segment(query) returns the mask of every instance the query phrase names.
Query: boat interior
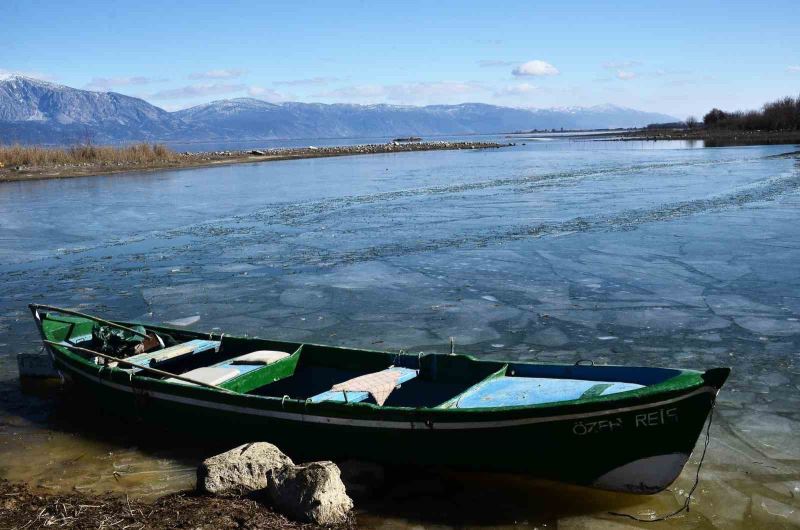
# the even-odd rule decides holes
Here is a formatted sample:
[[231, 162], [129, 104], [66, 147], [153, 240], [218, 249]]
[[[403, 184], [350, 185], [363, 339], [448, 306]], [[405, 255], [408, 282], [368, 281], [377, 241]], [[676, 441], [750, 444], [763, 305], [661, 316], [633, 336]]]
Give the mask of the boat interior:
[[[83, 353], [84, 357], [94, 362], [118, 367], [138, 376], [158, 379], [181, 385], [215, 386], [230, 392], [280, 399], [291, 399], [314, 403], [366, 404], [390, 407], [475, 409], [539, 405], [606, 396], [634, 391], [666, 380], [679, 374], [679, 370], [660, 368], [639, 368], [607, 366], [539, 364], [480, 360], [464, 355], [428, 354], [402, 354], [248, 338], [206, 335], [148, 326], [147, 334], [156, 334], [158, 341], [151, 349], [127, 356], [124, 360], [137, 366], [111, 362], [106, 358]], [[48, 314], [47, 336], [66, 346], [77, 346], [101, 353], [97, 339], [98, 324], [72, 317]]]

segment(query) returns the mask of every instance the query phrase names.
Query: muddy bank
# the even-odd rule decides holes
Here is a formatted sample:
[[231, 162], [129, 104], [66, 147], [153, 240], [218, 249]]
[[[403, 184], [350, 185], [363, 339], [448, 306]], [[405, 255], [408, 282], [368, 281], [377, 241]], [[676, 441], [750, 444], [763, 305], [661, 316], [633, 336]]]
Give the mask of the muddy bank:
[[212, 152], [182, 153], [175, 159], [141, 164], [119, 163], [101, 163], [67, 164], [48, 166], [21, 166], [0, 168], [0, 183], [14, 181], [104, 175], [120, 173], [203, 167], [243, 163], [252, 163], [298, 159], [424, 151], [485, 149], [503, 147], [507, 145], [493, 142], [459, 142], [440, 141], [432, 142], [369, 144], [346, 146], [257, 149], [240, 151], [216, 151]]
[[[314, 525], [295, 523], [253, 499], [235, 496], [213, 497], [190, 491], [167, 495], [150, 504], [111, 494], [89, 495], [82, 493], [53, 494], [35, 490], [23, 484], [16, 484], [3, 480], [0, 483], [0, 520], [2, 528], [38, 528], [47, 527], [70, 528], [125, 528], [129, 529], [156, 528], [182, 528], [205, 529], [237, 528], [260, 529], [313, 529], [320, 528]], [[351, 528], [355, 524], [351, 522], [343, 528]]]

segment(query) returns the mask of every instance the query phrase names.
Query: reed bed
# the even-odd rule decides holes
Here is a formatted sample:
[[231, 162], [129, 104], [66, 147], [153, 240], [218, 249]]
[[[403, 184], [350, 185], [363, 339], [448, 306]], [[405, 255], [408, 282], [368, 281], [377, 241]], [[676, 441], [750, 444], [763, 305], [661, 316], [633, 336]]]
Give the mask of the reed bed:
[[63, 165], [97, 164], [102, 165], [149, 165], [175, 161], [180, 158], [178, 154], [162, 144], [139, 143], [125, 146], [107, 146], [81, 145], [62, 148], [18, 145], [0, 146], [0, 162], [6, 167], [20, 166], [35, 167], [45, 167]]

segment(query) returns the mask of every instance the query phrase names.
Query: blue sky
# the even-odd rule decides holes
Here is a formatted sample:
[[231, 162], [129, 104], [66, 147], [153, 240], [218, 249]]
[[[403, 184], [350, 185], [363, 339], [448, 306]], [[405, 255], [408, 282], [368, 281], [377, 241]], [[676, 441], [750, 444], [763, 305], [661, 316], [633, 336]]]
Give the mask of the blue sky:
[[140, 0], [133, 2], [85, 1], [77, 2], [4, 0], [0, 16], [0, 74], [21, 73], [81, 88], [111, 90], [139, 97], [171, 110], [219, 99], [248, 96], [269, 100], [412, 104], [479, 102], [522, 107], [585, 106], [609, 103], [683, 116], [701, 115], [715, 105], [729, 110], [755, 108], [768, 100], [800, 93], [800, 11], [796, 1], [752, 2], [727, 1], [503, 2], [440, 1], [348, 2], [179, 2]]

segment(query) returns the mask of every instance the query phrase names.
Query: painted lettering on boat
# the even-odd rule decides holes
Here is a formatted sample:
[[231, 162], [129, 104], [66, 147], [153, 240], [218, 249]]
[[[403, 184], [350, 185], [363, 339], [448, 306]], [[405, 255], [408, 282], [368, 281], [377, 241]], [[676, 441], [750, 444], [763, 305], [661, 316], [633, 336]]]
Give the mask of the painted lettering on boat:
[[677, 423], [679, 420], [677, 408], [661, 408], [656, 411], [638, 414], [635, 417], [635, 428], [644, 428], [660, 426], [669, 423]]
[[608, 420], [588, 421], [581, 421], [575, 422], [572, 430], [575, 435], [582, 436], [589, 434], [593, 434], [607, 432], [613, 432], [623, 427], [623, 419], [620, 417]]
[[[655, 411], [642, 413], [635, 416], [634, 423], [636, 429], [654, 427], [679, 422], [678, 409], [674, 408], [661, 408]], [[593, 434], [612, 432], [622, 429], [623, 425], [623, 418], [618, 417], [613, 419], [593, 421], [578, 421], [573, 424], [572, 433], [578, 436]]]

